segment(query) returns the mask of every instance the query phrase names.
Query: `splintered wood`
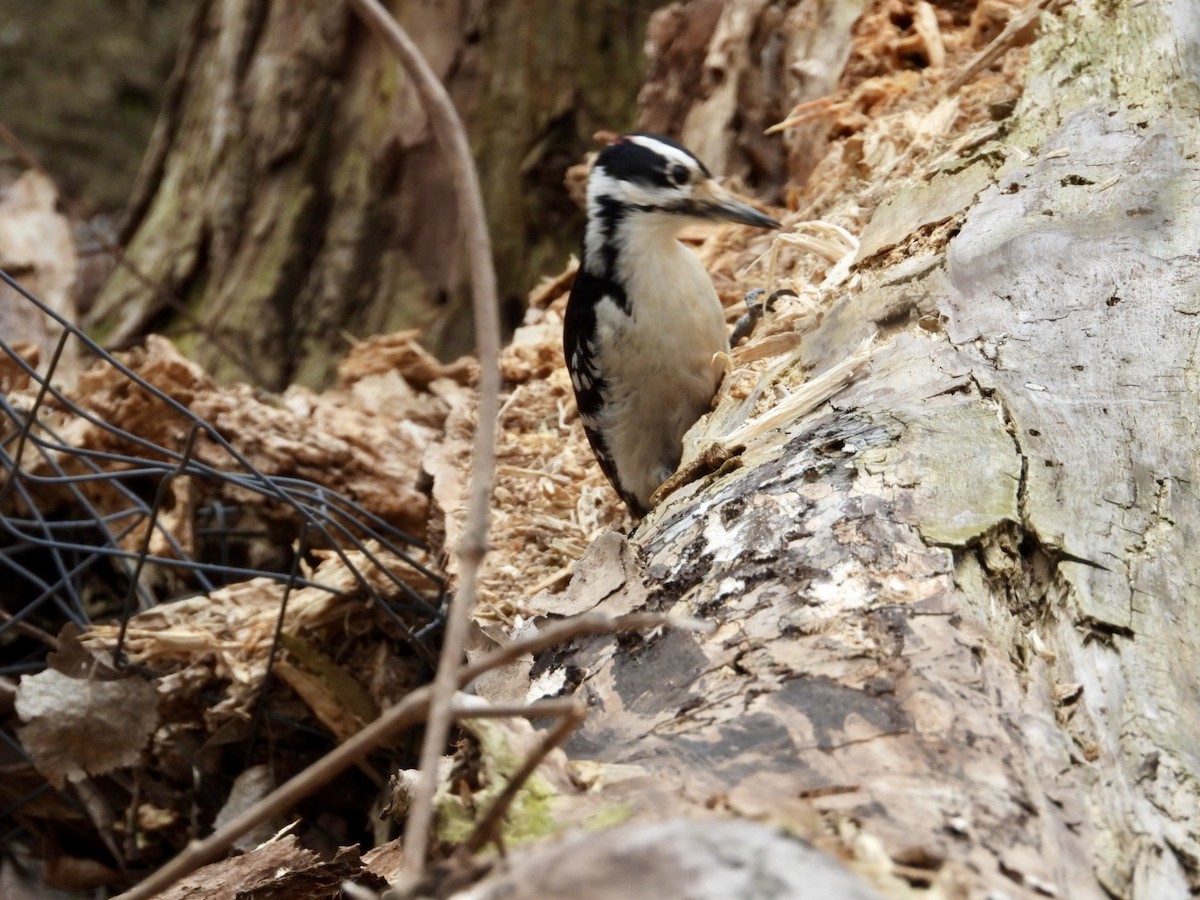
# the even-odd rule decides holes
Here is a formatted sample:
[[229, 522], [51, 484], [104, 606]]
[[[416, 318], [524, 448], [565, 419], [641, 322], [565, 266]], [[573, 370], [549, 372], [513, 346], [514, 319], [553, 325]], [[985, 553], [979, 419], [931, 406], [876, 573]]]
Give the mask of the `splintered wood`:
[[[354, 369], [360, 352], [352, 353], [345, 364], [356, 379], [320, 395], [299, 387], [272, 398], [247, 385], [220, 386], [165, 339], [152, 335], [143, 347], [123, 355], [122, 362], [133, 372], [214, 428], [253, 467], [266, 476], [306, 479], [349, 497], [386, 522], [418, 538], [424, 534], [429, 497], [421, 488], [420, 455], [441, 429], [451, 400], [470, 374], [464, 369], [430, 379], [427, 361], [418, 366], [425, 390], [413, 388], [394, 367], [374, 374]], [[103, 361], [85, 371], [67, 397], [86, 413], [84, 417], [49, 397], [41, 424], [53, 431], [65, 452], [40, 456], [27, 446], [22, 468], [34, 475], [44, 475], [57, 463], [70, 474], [86, 474], [94, 464], [90, 453], [123, 454], [135, 459], [147, 454], [159, 463], [171, 452], [183, 452], [192, 421]], [[180, 478], [171, 483], [172, 501], [164, 505], [166, 515], [190, 519], [199, 504], [221, 502], [236, 510], [241, 529], [295, 525], [293, 511], [268, 496], [224, 482]], [[119, 514], [129, 506], [128, 495], [111, 481], [95, 481], [83, 487], [101, 515]], [[223, 447], [200, 434], [194, 448], [194, 460], [224, 472], [247, 470]], [[195, 552], [195, 536], [181, 521], [176, 536], [185, 552]], [[18, 406], [31, 406], [37, 386], [27, 386], [14, 400]], [[121, 541], [128, 550], [139, 546], [142, 530], [127, 531]], [[51, 513], [54, 503], [71, 503], [73, 495], [63, 492], [42, 499]], [[153, 552], [171, 555], [170, 544], [155, 543]], [[164, 454], [147, 449], [147, 442], [164, 449]], [[128, 464], [108, 463], [115, 471]]]
[[[133, 662], [152, 666], [166, 677], [159, 684], [175, 707], [200, 700], [200, 693], [222, 684], [223, 698], [205, 710], [204, 719], [212, 731], [232, 718], [246, 718], [259, 698], [286, 588], [284, 584], [266, 577], [240, 582], [197, 597], [157, 606], [132, 617], [126, 635], [125, 651]], [[303, 640], [313, 647], [343, 646], [352, 639], [388, 633], [387, 621], [367, 603], [360, 577], [372, 588], [386, 594], [393, 585], [388, 570], [409, 573], [402, 561], [372, 547], [382, 569], [361, 552], [347, 551], [345, 561], [333, 552], [321, 551], [316, 569], [300, 573], [322, 587], [300, 587], [290, 592], [281, 631], [294, 642], [289, 651], [311, 670], [320, 668], [305, 657]], [[341, 667], [368, 687], [376, 706], [385, 706], [402, 696], [406, 686], [411, 689], [413, 673], [379, 658], [373, 649], [379, 642], [371, 640], [341, 661]], [[83, 637], [83, 643], [98, 650], [112, 650], [116, 643], [117, 625], [97, 625]], [[392, 673], [393, 683], [379, 677], [385, 671]], [[345, 692], [335, 698], [345, 705]], [[320, 701], [309, 701], [310, 707], [317, 708]], [[359, 727], [373, 716], [364, 716]]]
[[[909, 180], [923, 180], [985, 142], [1001, 137], [1004, 121], [1021, 94], [1023, 73], [1035, 24], [1027, 15], [1022, 28], [1007, 30], [1004, 26], [1024, 11], [1040, 9], [1042, 5], [986, 0], [974, 6], [936, 7], [922, 0], [882, 0], [866, 5], [853, 30], [847, 60], [835, 87], [826, 95], [802, 102], [768, 130], [783, 133], [795, 169], [812, 169], [805, 181], [786, 186], [787, 205], [861, 235], [879, 203]], [[820, 139], [814, 142], [811, 123], [822, 127]], [[993, 65], [980, 65], [985, 53]], [[814, 145], [823, 151], [814, 156]]]
[[[500, 415], [489, 554], [481, 574], [477, 618], [511, 623], [536, 612], [527, 601], [540, 590], [560, 588], [596, 533], [624, 522], [624, 513], [596, 464], [578, 421], [570, 383], [560, 353], [563, 298], [559, 297], [547, 310], [533, 310], [502, 356], [501, 367], [507, 389]], [[454, 408], [448, 418], [445, 437], [427, 451], [426, 466], [434, 478], [433, 494], [447, 547], [453, 546], [460, 533], [469, 473], [474, 403]]]

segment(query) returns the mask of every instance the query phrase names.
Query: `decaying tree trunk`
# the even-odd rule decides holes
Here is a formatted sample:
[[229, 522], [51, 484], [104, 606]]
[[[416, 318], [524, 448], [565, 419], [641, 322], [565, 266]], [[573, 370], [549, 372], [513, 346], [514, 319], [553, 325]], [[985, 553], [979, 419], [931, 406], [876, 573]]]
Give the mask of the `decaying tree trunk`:
[[631, 765], [637, 788], [609, 786], [635, 817], [702, 809], [778, 823], [836, 853], [890, 894], [932, 884], [947, 896], [1181, 897], [1200, 889], [1200, 561], [1192, 545], [1200, 523], [1197, 349], [1200, 330], [1197, 91], [1200, 13], [1189, 3], [1097, 4], [1085, 1], [1045, 20], [1032, 52], [1024, 94], [1008, 123], [976, 134], [955, 160], [891, 193], [863, 232], [855, 268], [776, 385], [789, 389], [840, 360], [876, 332], [870, 371], [817, 410], [748, 441], [737, 462], [671, 496], [626, 541], [615, 536], [595, 544], [559, 610], [659, 608], [710, 620], [713, 635], [670, 632], [644, 640], [591, 640], [537, 662], [538, 685], [578, 684], [590, 717], [566, 748], [572, 757]]
[[[140, 273], [117, 271], [99, 298], [89, 324], [103, 341], [114, 346], [169, 324], [185, 348], [215, 374], [281, 388], [290, 383], [324, 385], [352, 338], [424, 325], [427, 345], [448, 356], [472, 349], [459, 226], [448, 173], [414, 93], [389, 55], [339, 3], [209, 0], [199, 10], [176, 67], [175, 83], [130, 207], [126, 236], [129, 258]], [[579, 217], [562, 190], [562, 174], [595, 129], [627, 121], [642, 73], [642, 34], [653, 0], [639, 0], [590, 15], [588, 2], [392, 2], [391, 6], [452, 92], [474, 137], [489, 213], [499, 277], [510, 321], [519, 316], [524, 296], [541, 273], [558, 269], [573, 246], [569, 225]]]

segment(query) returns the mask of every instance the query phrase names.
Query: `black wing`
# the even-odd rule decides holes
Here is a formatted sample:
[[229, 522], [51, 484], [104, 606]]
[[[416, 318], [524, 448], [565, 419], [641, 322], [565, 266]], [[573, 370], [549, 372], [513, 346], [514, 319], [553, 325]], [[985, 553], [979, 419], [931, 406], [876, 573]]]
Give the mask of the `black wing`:
[[585, 433], [603, 472], [616, 491], [636, 516], [643, 516], [646, 511], [636, 499], [622, 488], [617, 479], [616, 469], [603, 436], [595, 427], [605, 402], [604, 395], [607, 385], [597, 368], [594, 352], [594, 342], [597, 328], [596, 307], [605, 298], [613, 294], [604, 281], [595, 277], [581, 268], [575, 279], [564, 317], [564, 355], [571, 378]]

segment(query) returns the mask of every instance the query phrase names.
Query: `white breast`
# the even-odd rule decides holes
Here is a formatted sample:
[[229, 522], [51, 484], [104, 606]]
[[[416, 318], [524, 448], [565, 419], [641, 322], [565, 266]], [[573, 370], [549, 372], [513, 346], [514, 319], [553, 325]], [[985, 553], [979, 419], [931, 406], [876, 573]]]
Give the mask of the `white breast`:
[[652, 492], [672, 473], [679, 462], [683, 435], [709, 408], [721, 376], [723, 362], [713, 356], [729, 349], [724, 313], [710, 278], [695, 255], [670, 236], [661, 241], [642, 234], [624, 245], [621, 261], [632, 312], [629, 316], [612, 301], [605, 300], [597, 307], [599, 364], [608, 382], [604, 410], [597, 424], [605, 437], [620, 483], [646, 506]]

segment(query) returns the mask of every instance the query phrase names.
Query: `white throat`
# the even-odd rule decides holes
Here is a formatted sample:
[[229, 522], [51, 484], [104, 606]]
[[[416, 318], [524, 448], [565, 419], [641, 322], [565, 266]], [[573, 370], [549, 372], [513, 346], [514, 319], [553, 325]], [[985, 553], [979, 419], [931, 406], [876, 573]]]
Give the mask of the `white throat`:
[[624, 216], [617, 224], [614, 234], [604, 234], [605, 223], [597, 217], [589, 217], [585, 238], [585, 253], [588, 272], [599, 277], [610, 276], [629, 290], [637, 273], [651, 272], [665, 261], [682, 253], [692, 255], [675, 237], [686, 222], [677, 215], [651, 212], [638, 212]]

